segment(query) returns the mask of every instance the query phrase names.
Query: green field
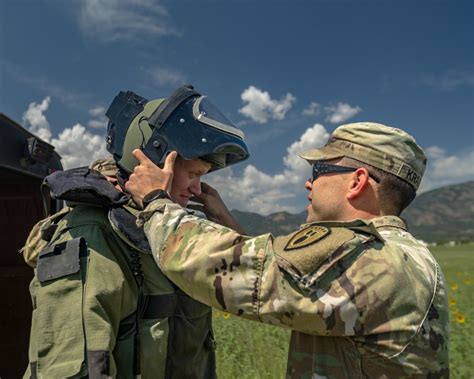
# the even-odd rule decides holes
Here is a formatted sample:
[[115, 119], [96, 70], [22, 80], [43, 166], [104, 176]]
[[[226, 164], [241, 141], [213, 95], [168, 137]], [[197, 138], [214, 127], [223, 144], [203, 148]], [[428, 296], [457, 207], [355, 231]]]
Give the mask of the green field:
[[[253, 322], [243, 321], [234, 316], [216, 311], [214, 315], [214, 328], [218, 344], [217, 355], [218, 374], [220, 378], [256, 379], [261, 378], [284, 378], [285, 373], [289, 335], [289, 331], [278, 328]], [[430, 249], [440, 264], [445, 274], [448, 289], [451, 313], [450, 357], [452, 378], [474, 378], [474, 342], [472, 338], [474, 334], [474, 294], [474, 244], [449, 247], [435, 247]]]

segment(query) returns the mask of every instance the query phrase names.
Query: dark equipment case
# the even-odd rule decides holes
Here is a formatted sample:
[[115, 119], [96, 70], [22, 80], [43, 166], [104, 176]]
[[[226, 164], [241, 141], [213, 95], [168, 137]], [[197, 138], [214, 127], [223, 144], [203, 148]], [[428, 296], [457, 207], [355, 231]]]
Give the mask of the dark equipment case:
[[56, 212], [62, 206], [59, 202], [48, 198], [44, 202], [40, 189], [43, 178], [53, 172], [62, 169], [59, 155], [54, 151], [54, 147], [35, 136], [4, 114], [0, 112], [0, 304], [0, 362], [0, 378], [21, 378], [28, 364], [28, 344], [30, 329], [32, 307], [29, 292], [29, 284], [33, 276], [33, 269], [26, 264], [18, 251], [23, 245], [33, 225], [48, 213]]

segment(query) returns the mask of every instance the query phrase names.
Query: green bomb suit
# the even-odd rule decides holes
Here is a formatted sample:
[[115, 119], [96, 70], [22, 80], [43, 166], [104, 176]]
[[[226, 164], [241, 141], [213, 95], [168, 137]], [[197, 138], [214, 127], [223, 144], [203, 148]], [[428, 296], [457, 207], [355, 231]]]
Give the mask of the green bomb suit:
[[[57, 196], [71, 199], [71, 194], [88, 193], [78, 201], [72, 198], [73, 207], [65, 209], [38, 224], [31, 233], [24, 250], [25, 257], [37, 259], [34, 278], [30, 286], [33, 308], [29, 355], [30, 364], [24, 378], [63, 378], [67, 377], [110, 378], [181, 378], [215, 378], [214, 340], [212, 334], [210, 308], [188, 297], [168, 280], [154, 262], [144, 235], [135, 225], [136, 210], [132, 201], [124, 199], [98, 172], [84, 168], [72, 170], [74, 179], [66, 192]], [[96, 190], [91, 201], [91, 183], [96, 183]], [[112, 194], [106, 200], [104, 187]], [[58, 181], [72, 181], [70, 177]]]

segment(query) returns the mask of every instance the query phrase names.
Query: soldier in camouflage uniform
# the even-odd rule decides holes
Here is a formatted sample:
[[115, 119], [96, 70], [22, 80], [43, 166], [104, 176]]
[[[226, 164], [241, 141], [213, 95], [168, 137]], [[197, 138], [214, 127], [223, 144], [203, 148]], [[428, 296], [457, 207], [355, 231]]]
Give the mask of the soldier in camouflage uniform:
[[[212, 313], [209, 307], [189, 297], [166, 278], [154, 262], [149, 244], [141, 228], [137, 228], [135, 221], [140, 208], [123, 190], [123, 185], [136, 163], [131, 151], [138, 147], [155, 149], [158, 164], [160, 155], [157, 149], [165, 145], [155, 142], [161, 140], [180, 151], [170, 194], [174, 201], [184, 207], [193, 195], [206, 204], [205, 193], [201, 193], [200, 178], [210, 170], [216, 170], [247, 156], [246, 146], [241, 136], [222, 131], [210, 125], [218, 110], [206, 111], [208, 125], [194, 118], [193, 109], [199, 109], [207, 99], [188, 87], [178, 90], [168, 98], [148, 101], [132, 93], [119, 93], [109, 110], [108, 147], [115, 159], [96, 161], [91, 168], [83, 167], [52, 174], [44, 180], [54, 197], [66, 201], [68, 207], [38, 223], [31, 232], [23, 252], [26, 261], [36, 269], [30, 286], [33, 308], [29, 353], [30, 364], [25, 374], [25, 378], [167, 378], [215, 378], [215, 343], [212, 333]], [[191, 129], [199, 139], [196, 150], [192, 138], [178, 146], [177, 141], [183, 128]], [[217, 146], [210, 141], [204, 146], [203, 138], [212, 135]], [[159, 128], [152, 117], [159, 118]]]
[[[448, 310], [444, 277], [439, 266], [426, 247], [411, 235], [399, 214], [414, 198], [426, 165], [425, 155], [412, 136], [401, 130], [374, 123], [355, 123], [341, 126], [335, 130], [324, 147], [305, 152], [300, 155], [313, 165], [313, 177], [304, 184], [309, 192], [308, 223], [287, 236], [274, 237], [270, 234], [249, 237], [217, 224], [197, 218], [179, 206], [164, 198], [151, 202], [139, 216], [138, 223], [143, 226], [157, 264], [168, 277], [186, 293], [201, 302], [244, 318], [292, 329], [287, 371], [287, 378], [449, 378], [448, 343]], [[165, 182], [173, 165], [171, 154], [159, 181], [155, 168], [147, 168], [149, 161], [140, 153], [140, 163], [126, 187], [138, 200], [154, 188], [167, 189]], [[152, 171], [155, 175], [153, 185], [147, 179]]]

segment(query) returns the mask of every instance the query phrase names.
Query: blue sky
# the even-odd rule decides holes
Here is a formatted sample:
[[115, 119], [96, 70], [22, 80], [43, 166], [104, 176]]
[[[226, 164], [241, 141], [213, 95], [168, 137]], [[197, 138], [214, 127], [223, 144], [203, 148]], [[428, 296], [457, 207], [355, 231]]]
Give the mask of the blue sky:
[[165, 97], [184, 82], [191, 83], [228, 114], [245, 132], [252, 156], [244, 164], [209, 175], [206, 179], [217, 187], [232, 208], [268, 213], [281, 210], [298, 212], [304, 209], [306, 200], [303, 184], [310, 171], [309, 166], [294, 155], [300, 150], [322, 144], [335, 127], [346, 122], [374, 121], [405, 129], [425, 148], [430, 159], [422, 190], [474, 179], [474, 51], [472, 42], [474, 6], [472, 1], [385, 1], [296, 0], [291, 1], [127, 0], [0, 0], [0, 110], [55, 145], [66, 167], [81, 165], [105, 153], [103, 139], [105, 131], [104, 111], [119, 90], [132, 90], [148, 98]]

